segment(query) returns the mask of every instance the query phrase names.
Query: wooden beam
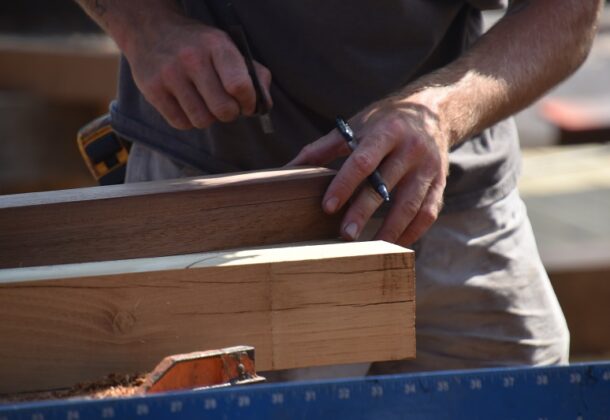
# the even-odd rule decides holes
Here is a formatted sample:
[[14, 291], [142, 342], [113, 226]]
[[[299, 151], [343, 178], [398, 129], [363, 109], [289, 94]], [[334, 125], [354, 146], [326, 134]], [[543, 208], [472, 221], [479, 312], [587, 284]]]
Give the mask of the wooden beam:
[[319, 168], [284, 169], [184, 179], [4, 196], [0, 196], [0, 268], [58, 264], [170, 255], [282, 243], [337, 238], [339, 230], [339, 216], [326, 216], [321, 209], [322, 196], [335, 173], [331, 170]]
[[0, 35], [0, 89], [14, 90], [18, 89], [37, 94], [53, 100], [76, 102], [87, 102], [107, 106], [116, 94], [120, 53], [112, 41], [100, 35], [43, 37]]
[[414, 323], [414, 260], [412, 251], [384, 242], [361, 242], [310, 245], [230, 251], [157, 258], [0, 270], [0, 393], [63, 387], [111, 373], [149, 371], [165, 356], [243, 344], [255, 346], [257, 370], [265, 370], [410, 358], [415, 354]]
[[580, 268], [576, 267], [569, 270], [549, 271], [549, 276], [565, 316], [570, 332], [570, 357], [579, 360], [585, 360], [593, 358], [603, 358], [607, 359], [610, 355], [610, 307], [608, 303], [610, 299], [610, 263], [604, 266], [598, 267]]

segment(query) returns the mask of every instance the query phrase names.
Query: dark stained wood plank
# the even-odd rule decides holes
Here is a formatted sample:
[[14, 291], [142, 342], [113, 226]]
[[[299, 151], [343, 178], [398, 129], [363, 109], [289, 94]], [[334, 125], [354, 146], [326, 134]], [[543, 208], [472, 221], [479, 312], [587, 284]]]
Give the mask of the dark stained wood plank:
[[0, 268], [43, 265], [173, 255], [232, 248], [336, 238], [339, 232], [339, 216], [328, 216], [321, 210], [321, 201], [326, 188], [334, 175], [333, 171], [321, 168], [302, 168], [263, 171], [165, 181], [14, 195], [0, 196]]

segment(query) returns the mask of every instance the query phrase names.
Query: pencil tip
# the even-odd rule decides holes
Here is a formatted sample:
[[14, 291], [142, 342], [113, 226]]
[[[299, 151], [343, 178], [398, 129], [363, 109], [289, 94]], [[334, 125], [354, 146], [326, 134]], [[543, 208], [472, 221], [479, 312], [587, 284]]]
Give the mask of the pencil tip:
[[383, 201], [387, 203], [391, 201], [390, 194], [385, 185], [382, 184], [378, 186], [378, 191], [383, 200]]

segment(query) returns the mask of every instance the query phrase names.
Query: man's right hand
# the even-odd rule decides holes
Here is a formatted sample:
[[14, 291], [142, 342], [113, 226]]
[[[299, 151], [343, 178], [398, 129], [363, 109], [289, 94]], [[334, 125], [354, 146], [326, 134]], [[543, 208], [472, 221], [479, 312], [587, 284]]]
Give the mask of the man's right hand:
[[[162, 22], [161, 26], [142, 28], [136, 37], [127, 43], [123, 51], [130, 65], [135, 82], [146, 99], [160, 112], [170, 125], [177, 129], [206, 128], [216, 121], [229, 122], [235, 120], [240, 114], [251, 115], [256, 111], [256, 93], [243, 56], [227, 34], [220, 30], [182, 16], [174, 15]], [[259, 63], [255, 62], [255, 67], [267, 100], [271, 104], [269, 89], [271, 81], [271, 72]]]
[[[225, 32], [185, 16], [176, 0], [75, 0], [115, 41], [129, 62], [135, 83], [148, 101], [160, 112], [170, 125], [178, 129], [206, 128], [216, 121], [229, 122], [234, 120], [240, 115], [253, 115], [256, 107], [256, 93], [244, 59], [236, 46]], [[256, 62], [254, 64], [266, 101], [272, 105], [269, 93], [271, 74], [267, 68]]]

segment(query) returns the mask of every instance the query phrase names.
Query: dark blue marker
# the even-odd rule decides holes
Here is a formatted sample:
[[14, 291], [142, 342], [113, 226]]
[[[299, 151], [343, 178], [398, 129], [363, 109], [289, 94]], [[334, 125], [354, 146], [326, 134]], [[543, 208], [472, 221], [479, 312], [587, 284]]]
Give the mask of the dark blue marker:
[[[390, 202], [390, 194], [378, 170], [375, 170], [372, 174], [368, 176], [368, 180], [374, 189], [382, 198], [386, 202]], [[353, 131], [346, 121], [342, 117], [338, 116], [336, 119], [336, 125], [338, 130], [346, 141], [353, 152], [356, 148], [356, 144]]]

